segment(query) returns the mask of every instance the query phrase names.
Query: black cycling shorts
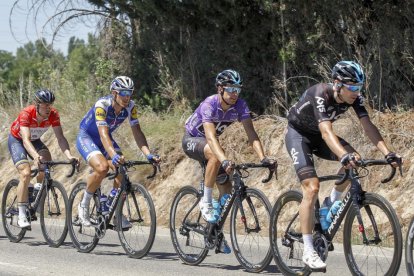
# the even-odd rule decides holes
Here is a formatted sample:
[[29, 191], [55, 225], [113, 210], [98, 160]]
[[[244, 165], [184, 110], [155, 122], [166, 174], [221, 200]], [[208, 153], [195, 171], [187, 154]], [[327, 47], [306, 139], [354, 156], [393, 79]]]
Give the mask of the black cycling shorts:
[[204, 149], [207, 144], [207, 141], [205, 137], [193, 137], [187, 133], [186, 132], [182, 140], [182, 147], [186, 155], [193, 159], [194, 159], [202, 163], [207, 161], [207, 160], [204, 154]]
[[[315, 134], [303, 133], [288, 125], [285, 140], [286, 147], [289, 154], [292, 159], [295, 170], [297, 175], [301, 181], [309, 178], [318, 177], [314, 166], [313, 155], [315, 155], [323, 159], [335, 161], [338, 161], [337, 156], [333, 153], [325, 142], [320, 134]], [[350, 145], [345, 140], [338, 136], [340, 143], [344, 146]]]
[[[29, 163], [28, 157], [32, 158], [28, 153], [24, 147], [23, 142], [22, 140], [16, 138], [10, 134], [9, 133], [8, 140], [8, 148], [12, 158], [14, 164], [17, 168], [20, 164], [27, 163]], [[31, 142], [35, 149], [38, 153], [42, 151], [49, 151], [46, 145], [39, 139], [32, 141]]]

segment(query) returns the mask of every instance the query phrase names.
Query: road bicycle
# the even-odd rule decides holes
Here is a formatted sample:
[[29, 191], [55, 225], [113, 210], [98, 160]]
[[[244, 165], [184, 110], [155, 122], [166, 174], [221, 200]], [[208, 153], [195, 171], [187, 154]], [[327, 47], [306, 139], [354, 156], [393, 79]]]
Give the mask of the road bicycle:
[[408, 275], [413, 276], [414, 274], [414, 266], [413, 255], [414, 249], [413, 245], [414, 241], [414, 218], [413, 218], [410, 223], [407, 232], [406, 236], [405, 251], [405, 261], [407, 273]]
[[[38, 212], [40, 217], [40, 222], [42, 233], [49, 246], [54, 247], [59, 247], [64, 241], [67, 235], [68, 230], [66, 222], [66, 211], [68, 204], [67, 194], [62, 184], [52, 179], [51, 176], [52, 168], [58, 165], [72, 165], [72, 170], [66, 177], [71, 177], [74, 173], [77, 166], [77, 160], [69, 161], [44, 161], [40, 163], [45, 166], [44, 170], [45, 176], [41, 188], [34, 198], [33, 202], [29, 202], [27, 214], [28, 220], [33, 221], [37, 221], [37, 217], [36, 212]], [[31, 228], [20, 228], [17, 223], [19, 212], [17, 204], [17, 188], [20, 180], [12, 179], [7, 184], [3, 193], [1, 209], [3, 227], [6, 234], [10, 241], [16, 243], [21, 241], [24, 237], [27, 230], [31, 230]], [[37, 168], [31, 171], [31, 176], [34, 177], [40, 172]]]
[[[328, 229], [323, 232], [319, 219], [319, 212], [320, 204], [318, 199], [315, 205], [315, 225], [313, 233], [314, 248], [323, 261], [327, 260], [328, 252], [334, 249], [333, 240], [344, 219], [343, 232], [343, 249], [347, 264], [353, 275], [396, 275], [400, 266], [402, 254], [402, 236], [400, 224], [397, 215], [389, 202], [383, 197], [377, 194], [364, 191], [361, 186], [359, 179], [369, 175], [368, 166], [379, 165], [390, 165], [386, 160], [362, 160], [357, 162], [358, 168], [346, 170], [344, 175], [331, 175], [319, 177], [320, 182], [331, 180], [338, 180], [334, 183], [338, 185], [351, 180], [351, 186], [343, 198], [342, 205], [334, 217]], [[299, 220], [299, 205], [302, 200], [302, 193], [291, 190], [286, 192], [279, 197], [272, 210], [269, 235], [274, 259], [281, 272], [285, 275], [308, 275], [313, 271], [302, 263], [303, 243]], [[397, 168], [392, 167], [391, 174], [380, 182], [384, 183], [389, 182], [394, 176]]]
[[[147, 177], [149, 179], [155, 176], [159, 167], [147, 161], [127, 161], [118, 167], [115, 172], [107, 174], [107, 178], [112, 180], [120, 174], [122, 176], [121, 185], [113, 199], [109, 207], [109, 214], [103, 215], [100, 201], [101, 195], [101, 188], [97, 189], [90, 203], [89, 209], [92, 226], [88, 227], [83, 226], [78, 217], [78, 205], [82, 200], [86, 186], [86, 182], [79, 182], [73, 189], [69, 198], [69, 205], [67, 217], [69, 230], [69, 234], [74, 245], [79, 252], [87, 253], [92, 251], [98, 243], [105, 235], [108, 229], [117, 231], [120, 242], [125, 251], [130, 257], [137, 258], [142, 258], [149, 252], [154, 242], [156, 230], [156, 213], [152, 198], [145, 187], [140, 184], [132, 184], [129, 178], [128, 173], [133, 167], [143, 165], [149, 165], [153, 166], [153, 173]], [[124, 215], [133, 226], [129, 228], [122, 228], [122, 216]], [[114, 216], [114, 223], [110, 222]]]
[[205, 259], [209, 251], [214, 249], [217, 254], [224, 236], [223, 227], [231, 209], [230, 228], [231, 244], [236, 257], [239, 262], [247, 271], [260, 272], [271, 262], [271, 255], [270, 246], [267, 235], [268, 231], [271, 206], [266, 196], [259, 190], [245, 186], [243, 179], [249, 177], [247, 169], [256, 168], [269, 168], [269, 174], [267, 178], [261, 181], [264, 183], [270, 181], [275, 170], [270, 170], [271, 165], [247, 163], [236, 165], [231, 180], [233, 186], [231, 196], [226, 200], [217, 223], [207, 223], [202, 217], [198, 205], [203, 196], [205, 165], [202, 163], [203, 179], [200, 183], [200, 189], [198, 190], [192, 186], [186, 186], [180, 189], [173, 200], [170, 213], [170, 232], [173, 245], [180, 259], [186, 264], [197, 265]]

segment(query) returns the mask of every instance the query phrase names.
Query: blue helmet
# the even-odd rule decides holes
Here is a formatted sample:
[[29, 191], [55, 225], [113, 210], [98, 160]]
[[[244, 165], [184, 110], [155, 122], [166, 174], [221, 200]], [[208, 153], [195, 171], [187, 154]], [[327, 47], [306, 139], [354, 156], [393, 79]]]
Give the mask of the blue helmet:
[[37, 91], [36, 91], [34, 95], [34, 100], [36, 104], [44, 103], [51, 104], [55, 101], [55, 97], [52, 91], [51, 91], [47, 89], [41, 89]]
[[242, 86], [242, 79], [238, 72], [228, 69], [229, 70], [225, 70], [219, 73], [216, 78], [216, 86], [223, 85], [225, 85]]
[[361, 84], [365, 82], [365, 76], [361, 66], [357, 63], [353, 61], [340, 61], [333, 67], [332, 72], [332, 78], [335, 79], [339, 80], [340, 82], [347, 83], [349, 82]]

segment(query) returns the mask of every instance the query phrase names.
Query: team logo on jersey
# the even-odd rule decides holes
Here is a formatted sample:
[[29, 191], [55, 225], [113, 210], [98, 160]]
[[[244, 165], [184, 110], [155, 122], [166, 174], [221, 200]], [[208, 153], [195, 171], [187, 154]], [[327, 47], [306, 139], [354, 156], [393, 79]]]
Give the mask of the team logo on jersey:
[[203, 112], [206, 117], [211, 117], [212, 115], [212, 107], [210, 106], [203, 111], [205, 112]]
[[131, 111], [131, 120], [137, 120], [138, 118], [138, 113], [137, 108], [138, 107], [134, 106]]
[[95, 111], [95, 119], [98, 121], [102, 121], [106, 119], [106, 112], [103, 108], [99, 107], [97, 107]]
[[325, 100], [324, 98], [316, 96], [315, 98], [317, 103], [317, 108], [319, 111], [319, 112], [323, 113], [321, 112], [326, 112], [325, 105], [324, 107]]

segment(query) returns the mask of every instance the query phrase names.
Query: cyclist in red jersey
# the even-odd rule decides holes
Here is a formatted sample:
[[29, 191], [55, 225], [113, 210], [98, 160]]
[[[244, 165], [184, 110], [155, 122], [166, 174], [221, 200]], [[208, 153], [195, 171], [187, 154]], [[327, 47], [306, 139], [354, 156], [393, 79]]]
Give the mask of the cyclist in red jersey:
[[[19, 114], [17, 118], [12, 124], [10, 133], [8, 139], [8, 147], [14, 163], [19, 173], [19, 183], [17, 191], [17, 196], [19, 212], [19, 217], [17, 223], [20, 228], [29, 228], [31, 225], [27, 217], [26, 212], [29, 199], [28, 196], [28, 188], [30, 181], [31, 168], [29, 163], [28, 156], [34, 160], [40, 171], [43, 169], [40, 161], [47, 161], [51, 160], [51, 155], [48, 149], [39, 138], [47, 131], [49, 127], [52, 127], [61, 149], [68, 159], [76, 159], [79, 163], [79, 159], [75, 157], [71, 154], [68, 142], [63, 133], [61, 125], [58, 111], [52, 107], [55, 97], [53, 93], [45, 88], [37, 91], [34, 96], [34, 104], [23, 109]], [[38, 182], [42, 182], [45, 173], [39, 172], [37, 179]]]

